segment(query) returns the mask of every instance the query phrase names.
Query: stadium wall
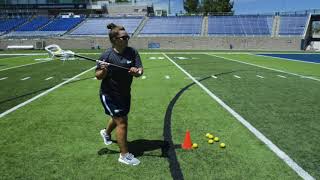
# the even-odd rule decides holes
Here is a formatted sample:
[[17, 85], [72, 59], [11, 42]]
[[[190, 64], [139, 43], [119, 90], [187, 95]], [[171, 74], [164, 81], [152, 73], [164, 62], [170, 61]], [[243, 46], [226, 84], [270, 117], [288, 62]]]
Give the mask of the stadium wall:
[[[296, 51], [301, 50], [301, 44], [302, 40], [301, 37], [283, 37], [279, 38], [263, 37], [135, 37], [130, 40], [130, 45], [138, 49], [150, 49], [149, 46], [161, 49], [191, 50], [228, 50], [232, 48], [234, 50], [254, 50], [283, 51]], [[43, 41], [45, 45], [53, 44], [57, 44], [66, 49], [90, 49], [99, 47], [103, 49], [111, 46], [108, 37], [65, 37], [63, 38], [32, 39], [0, 39], [0, 49], [7, 49], [7, 45], [33, 45], [39, 48], [36, 44]]]

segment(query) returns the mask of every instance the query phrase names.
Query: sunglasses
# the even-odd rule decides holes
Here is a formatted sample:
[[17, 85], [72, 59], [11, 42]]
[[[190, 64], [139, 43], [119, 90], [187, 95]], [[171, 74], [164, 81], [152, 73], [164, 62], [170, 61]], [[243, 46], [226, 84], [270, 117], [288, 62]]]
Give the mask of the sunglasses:
[[125, 40], [129, 40], [131, 38], [128, 36], [122, 36], [120, 37], [116, 37], [116, 39]]

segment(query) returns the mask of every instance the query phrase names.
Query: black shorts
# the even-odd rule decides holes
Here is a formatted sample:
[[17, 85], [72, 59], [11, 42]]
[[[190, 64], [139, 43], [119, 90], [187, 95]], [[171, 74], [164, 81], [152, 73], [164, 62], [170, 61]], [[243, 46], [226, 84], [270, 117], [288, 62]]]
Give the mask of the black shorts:
[[106, 114], [112, 117], [118, 117], [127, 116], [130, 110], [130, 105], [131, 97], [129, 96], [126, 97], [112, 96], [100, 93], [100, 99]]

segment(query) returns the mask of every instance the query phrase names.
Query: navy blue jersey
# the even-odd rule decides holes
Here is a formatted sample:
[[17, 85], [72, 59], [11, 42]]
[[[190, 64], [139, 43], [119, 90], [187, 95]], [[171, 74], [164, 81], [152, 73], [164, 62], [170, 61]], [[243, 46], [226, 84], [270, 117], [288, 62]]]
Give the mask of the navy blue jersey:
[[[115, 96], [130, 96], [131, 85], [133, 76], [129, 74], [127, 70], [117, 67], [110, 65], [109, 64], [107, 71], [107, 73], [104, 79], [102, 80], [100, 88], [101, 93], [110, 95]], [[110, 63], [129, 68], [133, 67], [142, 68], [142, 64], [139, 53], [134, 48], [128, 47], [122, 52], [124, 53], [120, 54], [119, 54], [112, 48], [107, 49], [101, 56], [98, 60], [103, 61]], [[97, 64], [97, 69], [99, 69], [99, 64]]]

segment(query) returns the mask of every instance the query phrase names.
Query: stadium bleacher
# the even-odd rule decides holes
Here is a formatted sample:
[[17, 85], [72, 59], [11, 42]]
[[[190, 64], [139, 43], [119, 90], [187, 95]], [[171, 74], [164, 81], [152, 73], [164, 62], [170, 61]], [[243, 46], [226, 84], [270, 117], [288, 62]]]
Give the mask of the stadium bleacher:
[[307, 19], [308, 21], [308, 16], [306, 15], [291, 15], [289, 16], [280, 16], [280, 24], [279, 35], [282, 36], [299, 36], [303, 35], [304, 31], [306, 27]]
[[143, 18], [144, 17], [127, 17], [123, 18], [119, 17], [111, 17], [107, 18], [89, 18], [72, 32], [69, 34], [74, 35], [107, 35], [107, 24], [112, 23], [114, 23], [118, 25], [123, 25], [128, 33], [129, 35], [133, 34], [141, 22]]
[[60, 36], [64, 34], [65, 33], [67, 32], [65, 31], [15, 31], [11, 32], [5, 35], [7, 37], [38, 37], [36, 36], [43, 37]]
[[55, 19], [42, 28], [41, 29], [40, 31], [67, 31], [73, 28], [82, 21], [83, 21], [84, 18], [61, 18], [59, 17]]
[[51, 20], [48, 18], [43, 16], [39, 16], [33, 19], [29, 22], [23, 25], [16, 29], [16, 31], [35, 31], [37, 30], [49, 22]]
[[202, 22], [203, 17], [201, 16], [180, 16], [176, 17], [150, 17], [143, 28], [140, 33], [141, 36], [160, 36], [175, 35], [198, 36], [201, 34]]
[[0, 34], [2, 34], [12, 30], [18, 26], [24, 23], [29, 19], [25, 18], [13, 18], [11, 19], [0, 19]]
[[[54, 19], [50, 19], [47, 17], [39, 16], [32, 19], [28, 22], [28, 18], [22, 18], [0, 19], [0, 35], [3, 35], [7, 37], [17, 37], [48, 36], [60, 36], [70, 32], [70, 35], [88, 36], [99, 35], [107, 36], [107, 32], [106, 24], [113, 23], [123, 25], [129, 34], [133, 35], [137, 29], [141, 30], [138, 36], [200, 36], [203, 31], [202, 28], [207, 27], [207, 35], [212, 36], [271, 36], [272, 32], [276, 36], [300, 36], [304, 34], [309, 15], [283, 15], [279, 16], [265, 15], [234, 15], [232, 16], [208, 16], [208, 22], [207, 26], [202, 26], [203, 16], [190, 16], [156, 17], [148, 17], [144, 22], [144, 16], [128, 17], [116, 17], [94, 18], [74, 17], [66, 18], [58, 17]], [[279, 26], [274, 25], [272, 21], [275, 21]], [[278, 16], [278, 20], [274, 18]]]
[[262, 15], [235, 15], [233, 16], [209, 16], [208, 19], [208, 35], [223, 36], [223, 35], [240, 36], [255, 35], [270, 36], [272, 31], [273, 17], [274, 16]]
[[60, 36], [64, 34], [76, 26], [84, 20], [84, 18], [83, 17], [79, 18], [64, 18], [58, 17], [52, 20], [48, 18], [39, 16], [28, 23], [20, 27], [15, 31], [11, 32], [5, 36], [10, 37], [24, 37], [45, 36]]

